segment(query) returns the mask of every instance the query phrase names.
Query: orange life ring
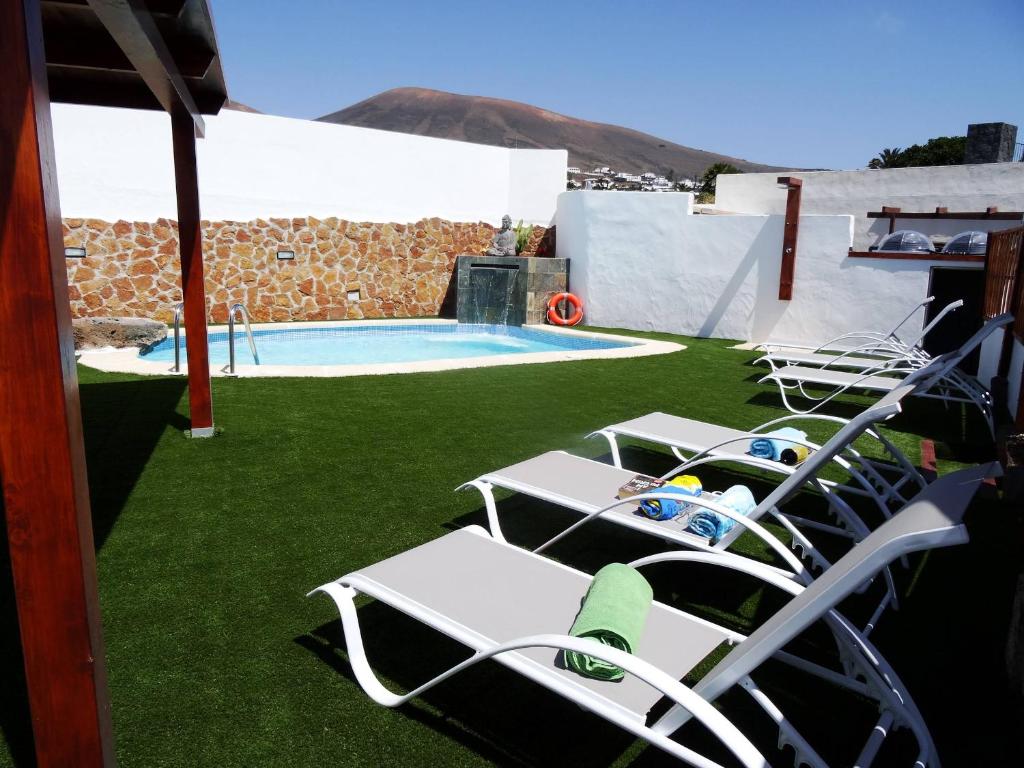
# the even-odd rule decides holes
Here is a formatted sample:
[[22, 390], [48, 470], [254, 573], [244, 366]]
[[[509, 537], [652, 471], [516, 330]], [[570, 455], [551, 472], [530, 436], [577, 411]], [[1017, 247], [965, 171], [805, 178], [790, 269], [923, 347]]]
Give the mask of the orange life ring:
[[[552, 324], [562, 326], [575, 326], [582, 320], [583, 314], [581, 300], [573, 294], [566, 292], [555, 294], [549, 301], [547, 307], [547, 319]], [[557, 307], [562, 301], [566, 301], [573, 306], [574, 310], [573, 314], [567, 318], [563, 318], [559, 313]]]

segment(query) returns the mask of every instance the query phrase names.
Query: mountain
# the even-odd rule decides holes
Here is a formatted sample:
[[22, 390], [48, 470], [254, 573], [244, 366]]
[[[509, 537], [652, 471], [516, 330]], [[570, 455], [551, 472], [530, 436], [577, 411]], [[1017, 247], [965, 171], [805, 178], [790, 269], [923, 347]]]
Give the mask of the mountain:
[[522, 103], [488, 97], [468, 96], [421, 88], [404, 87], [386, 91], [342, 110], [320, 117], [321, 121], [499, 146], [548, 149], [568, 149], [570, 165], [586, 170], [607, 165], [615, 171], [668, 173], [671, 169], [677, 178], [698, 176], [714, 162], [728, 162], [745, 171], [771, 171], [779, 168], [684, 146], [631, 129], [570, 117]]

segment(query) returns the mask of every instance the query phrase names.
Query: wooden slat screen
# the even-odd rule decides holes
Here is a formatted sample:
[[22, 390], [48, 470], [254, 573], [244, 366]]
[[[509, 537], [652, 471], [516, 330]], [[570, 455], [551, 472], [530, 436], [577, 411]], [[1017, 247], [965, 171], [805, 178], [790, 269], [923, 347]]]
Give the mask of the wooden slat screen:
[[[1018, 303], [1020, 288], [1024, 288], [1024, 280], [1017, 280], [1021, 270], [1022, 252], [1024, 245], [1024, 226], [1018, 228], [989, 233], [986, 255], [985, 278], [984, 311], [986, 318], [991, 318], [1009, 311], [1015, 311], [1022, 305]], [[1017, 329], [1024, 329], [1021, 319], [1024, 312], [1018, 312]]]

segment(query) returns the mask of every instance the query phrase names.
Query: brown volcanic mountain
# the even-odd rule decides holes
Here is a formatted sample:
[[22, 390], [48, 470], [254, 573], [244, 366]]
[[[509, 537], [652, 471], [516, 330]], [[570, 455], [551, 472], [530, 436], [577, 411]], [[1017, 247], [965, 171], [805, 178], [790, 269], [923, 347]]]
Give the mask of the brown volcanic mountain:
[[680, 145], [631, 129], [573, 118], [521, 103], [493, 98], [461, 95], [427, 89], [406, 87], [390, 90], [318, 119], [322, 121], [506, 147], [553, 149], [568, 149], [569, 165], [588, 170], [606, 165], [615, 170], [637, 173], [648, 171], [663, 173], [674, 171], [677, 178], [698, 176], [711, 164], [721, 161], [732, 163], [743, 171], [770, 171], [778, 168]]

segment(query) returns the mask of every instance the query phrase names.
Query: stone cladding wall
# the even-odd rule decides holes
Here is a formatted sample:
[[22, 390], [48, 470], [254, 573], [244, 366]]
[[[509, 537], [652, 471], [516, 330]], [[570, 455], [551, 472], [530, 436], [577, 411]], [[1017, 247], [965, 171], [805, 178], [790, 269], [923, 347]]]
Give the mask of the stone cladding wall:
[[[308, 217], [256, 219], [248, 222], [202, 221], [208, 319], [214, 323], [226, 323], [228, 306], [238, 301], [248, 308], [254, 322], [437, 316], [449, 294], [457, 255], [485, 252], [496, 230], [489, 224], [452, 222], [431, 217], [411, 224], [354, 222]], [[173, 221], [137, 222], [66, 218], [63, 227], [65, 247], [86, 247], [87, 257], [66, 259], [72, 317], [144, 317], [170, 323], [174, 305], [181, 301], [177, 222]], [[554, 228], [535, 227], [524, 255], [554, 255]], [[278, 260], [277, 253], [282, 250], [295, 252], [294, 260]]]

